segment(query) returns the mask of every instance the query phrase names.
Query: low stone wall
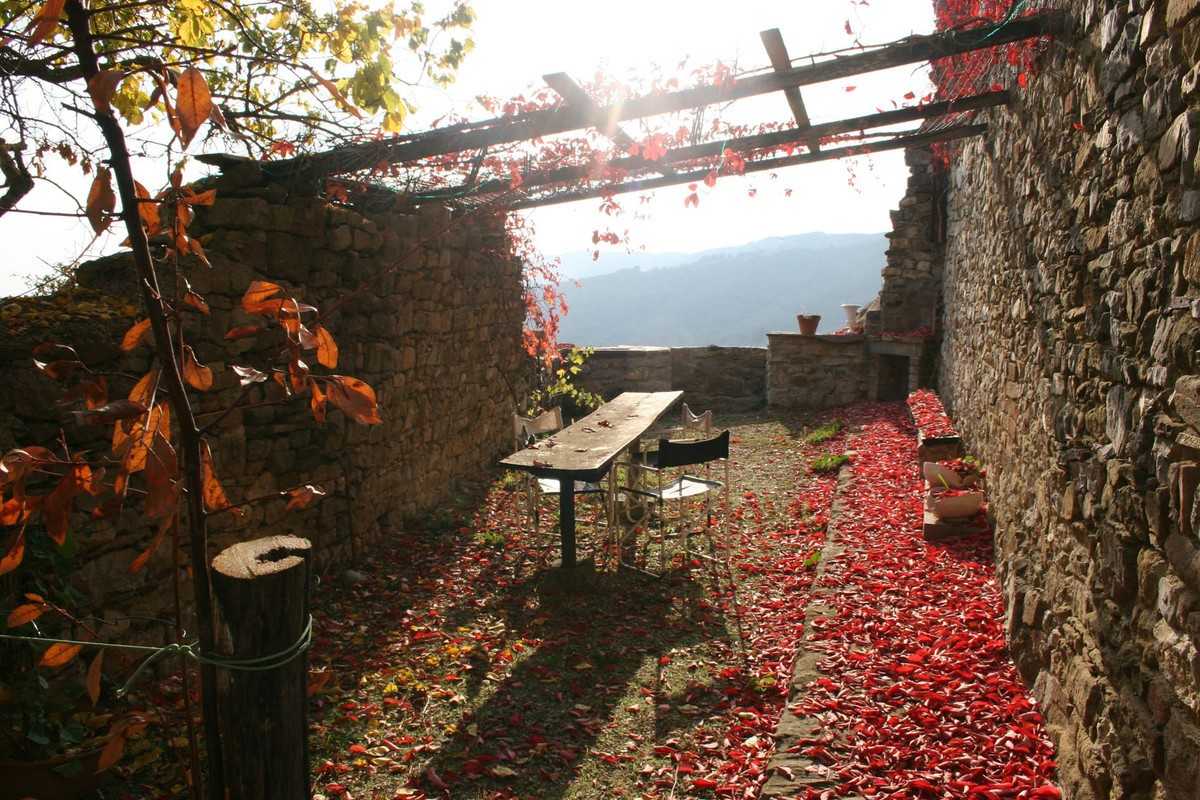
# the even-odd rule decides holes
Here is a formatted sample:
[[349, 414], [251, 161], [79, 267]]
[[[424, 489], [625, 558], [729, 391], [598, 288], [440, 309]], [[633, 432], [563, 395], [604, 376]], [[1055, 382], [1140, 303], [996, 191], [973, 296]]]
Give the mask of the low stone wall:
[[875, 380], [874, 359], [869, 357], [868, 340], [865, 336], [837, 336], [831, 335], [809, 336], [788, 332], [768, 333], [767, 398], [769, 407], [781, 409], [822, 409], [859, 402], [874, 396]]
[[595, 348], [577, 382], [581, 387], [609, 399], [624, 391], [650, 391], [683, 390], [685, 402], [695, 411], [711, 409], [718, 413], [741, 413], [762, 408], [766, 401], [765, 381], [766, 349], [751, 347], [677, 347], [618, 346]]
[[[326, 310], [347, 299], [326, 323], [341, 349], [336, 372], [361, 378], [376, 389], [384, 424], [367, 427], [350, 423], [331, 406], [325, 425], [314, 423], [306, 401], [262, 406], [274, 384], [255, 388], [246, 399], [249, 407], [231, 412], [210, 436], [218, 475], [234, 503], [307, 483], [319, 484], [330, 494], [307, 510], [285, 514], [281, 501], [252, 505], [240, 521], [225, 513], [213, 518], [212, 552], [237, 540], [290, 532], [312, 539], [320, 568], [346, 563], [407, 516], [435, 508], [458, 478], [479, 474], [511, 447], [512, 379], [522, 368], [521, 331], [524, 315], [519, 261], [512, 257], [500, 218], [452, 221], [446, 208], [432, 207], [417, 213], [363, 213], [266, 183], [252, 164], [218, 179], [216, 204], [199, 212], [191, 232], [202, 239], [213, 268], [186, 265], [192, 287], [211, 305], [211, 316], [188, 315], [188, 340], [217, 377], [213, 392], [193, 395], [202, 423], [234, 399], [238, 389], [230, 364], [269, 365], [276, 351], [250, 340], [223, 342], [225, 330], [254, 321], [240, 309], [240, 297], [253, 279], [278, 282], [300, 299]], [[64, 322], [45, 317], [0, 336], [0, 445], [53, 444], [61, 426], [74, 446], [93, 446], [98, 455], [108, 451], [106, 442], [76, 425], [54, 403], [62, 388], [31, 369], [30, 349], [49, 339], [79, 346], [81, 355], [95, 365], [138, 377], [150, 367], [145, 348], [121, 360], [115, 346], [131, 319], [132, 269], [126, 257], [116, 256], [82, 267], [81, 281], [110, 295], [98, 305], [115, 309], [108, 321], [79, 320], [80, 303], [64, 305]], [[138, 575], [127, 570], [152, 533], [133, 513], [116, 526], [94, 524], [78, 513], [72, 521], [72, 539], [85, 566], [75, 581], [98, 605], [132, 615], [155, 616], [167, 605], [169, 565], [165, 546]], [[110, 395], [124, 398], [133, 380], [110, 377]]]

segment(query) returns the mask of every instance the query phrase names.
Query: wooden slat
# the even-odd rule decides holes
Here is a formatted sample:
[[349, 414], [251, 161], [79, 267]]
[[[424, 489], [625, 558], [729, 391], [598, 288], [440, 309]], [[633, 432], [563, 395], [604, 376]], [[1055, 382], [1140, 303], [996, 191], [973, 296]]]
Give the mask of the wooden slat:
[[[588, 109], [589, 113], [596, 113], [598, 106], [580, 85], [565, 73], [552, 73], [543, 76], [543, 80], [568, 103]], [[609, 119], [605, 126], [597, 128], [602, 134], [627, 150], [637, 142], [614, 120]], [[675, 174], [675, 170], [667, 166], [656, 164], [656, 171], [666, 175]]]
[[567, 108], [530, 113], [510, 120], [501, 118], [486, 126], [444, 133], [435, 130], [395, 142], [385, 141], [350, 145], [319, 153], [261, 164], [264, 172], [276, 177], [294, 176], [301, 179], [354, 172], [374, 167], [382, 162], [403, 163], [434, 156], [537, 138], [583, 128], [604, 126], [608, 119], [623, 121], [713, 104], [856, 75], [997, 46], [1037, 36], [1056, 34], [1064, 30], [1066, 17], [1060, 12], [1053, 11], [1022, 17], [994, 30], [988, 27], [911, 37], [893, 45], [792, 68], [787, 71], [750, 76], [728, 84], [704, 86], [668, 93], [631, 98], [619, 104], [589, 113], [583, 109]]
[[[945, 101], [822, 123], [807, 129], [792, 129], [673, 149], [653, 165], [639, 158], [614, 159], [609, 165], [614, 169], [634, 174], [656, 168], [660, 162], [671, 164], [718, 156], [727, 148], [739, 152], [780, 146], [802, 141], [806, 136], [826, 136], [915, 121], [948, 114], [1005, 105], [1012, 99], [1007, 91], [999, 91], [970, 96], [952, 101]], [[521, 186], [526, 187], [574, 182], [586, 179], [590, 173], [591, 166], [573, 166], [523, 174]], [[473, 194], [481, 195], [505, 192], [511, 188], [511, 178], [482, 181]], [[424, 201], [446, 197], [460, 197], [462, 192], [457, 188], [424, 193], [416, 199]]]
[[[873, 142], [786, 157], [747, 162], [744, 173], [751, 173], [779, 169], [798, 165], [924, 145], [980, 135], [986, 132], [987, 126], [983, 124], [956, 126], [928, 133], [902, 136], [880, 142]], [[518, 210], [641, 191], [646, 191], [703, 180], [710, 170], [706, 169], [665, 177], [637, 180], [515, 202], [507, 206], [507, 210]]]
[[[774, 28], [760, 32], [760, 36], [773, 68], [777, 74], [791, 69], [791, 61], [779, 28]], [[808, 113], [802, 95], [797, 87], [788, 87], [783, 91], [798, 127], [803, 128], [811, 126]], [[810, 137], [805, 141], [811, 151], [816, 152], [821, 149], [818, 137]]]
[[586, 417], [548, 438], [509, 456], [499, 463], [504, 466], [546, 475], [567, 473], [594, 479], [604, 472], [616, 456], [641, 436], [682, 396], [682, 391], [659, 392], [625, 392]]

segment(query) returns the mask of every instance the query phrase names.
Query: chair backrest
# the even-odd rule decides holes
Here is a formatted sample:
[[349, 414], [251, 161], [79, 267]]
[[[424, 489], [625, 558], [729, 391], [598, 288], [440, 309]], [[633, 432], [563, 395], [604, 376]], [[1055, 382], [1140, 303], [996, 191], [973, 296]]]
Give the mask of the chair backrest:
[[707, 410], [699, 415], [694, 414], [688, 406], [686, 402], [682, 403], [681, 420], [681, 427], [685, 432], [697, 430], [707, 435], [711, 433], [713, 428], [713, 414], [711, 410]]
[[561, 408], [556, 407], [533, 417], [523, 417], [518, 414], [514, 414], [514, 437], [520, 447], [524, 447], [528, 439], [540, 434], [553, 433], [563, 428]]
[[656, 462], [659, 468], [676, 467], [703, 463], [729, 457], [729, 431], [725, 430], [713, 438], [688, 441], [674, 441], [667, 439], [660, 439]]

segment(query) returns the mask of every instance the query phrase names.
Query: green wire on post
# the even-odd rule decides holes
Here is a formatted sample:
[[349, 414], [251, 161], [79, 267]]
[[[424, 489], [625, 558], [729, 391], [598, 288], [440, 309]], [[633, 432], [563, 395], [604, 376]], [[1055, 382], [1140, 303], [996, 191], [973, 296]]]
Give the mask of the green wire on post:
[[116, 697], [123, 697], [146, 668], [165, 655], [179, 654], [203, 664], [211, 665], [217, 668], [234, 671], [257, 672], [277, 669], [289, 663], [307, 650], [312, 644], [313, 618], [309, 615], [306, 626], [295, 642], [279, 652], [265, 656], [243, 659], [238, 659], [205, 654], [199, 649], [198, 642], [184, 643], [173, 643], [159, 647], [140, 645], [27, 636], [0, 633], [0, 639], [41, 643], [73, 645], [149, 653], [130, 677], [116, 692]]

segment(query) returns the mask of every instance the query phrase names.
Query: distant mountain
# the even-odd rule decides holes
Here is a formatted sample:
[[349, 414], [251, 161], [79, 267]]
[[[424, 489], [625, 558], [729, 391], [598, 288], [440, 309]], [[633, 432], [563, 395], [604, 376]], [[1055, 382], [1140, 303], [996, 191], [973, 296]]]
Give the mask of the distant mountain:
[[766, 239], [739, 246], [688, 254], [604, 254], [596, 264], [621, 265], [622, 269], [604, 274], [572, 274], [567, 265], [579, 269], [581, 254], [562, 256], [564, 276], [583, 278], [581, 287], [564, 280], [563, 289], [570, 307], [560, 329], [560, 339], [582, 345], [766, 345], [766, 331], [797, 329], [796, 313], [822, 314], [820, 332], [832, 332], [843, 325], [842, 303], [867, 304], [878, 293], [888, 240], [881, 234], [809, 234]]

